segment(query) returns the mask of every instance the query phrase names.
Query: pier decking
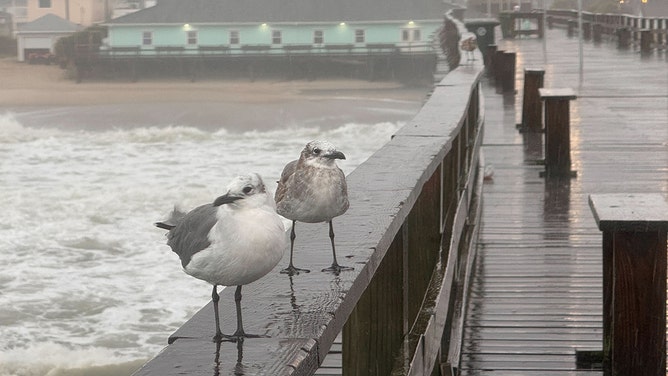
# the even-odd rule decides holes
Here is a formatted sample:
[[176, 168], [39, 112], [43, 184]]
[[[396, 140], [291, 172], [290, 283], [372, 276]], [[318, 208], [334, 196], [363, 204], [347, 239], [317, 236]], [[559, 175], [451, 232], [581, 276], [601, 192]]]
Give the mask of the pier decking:
[[[539, 39], [498, 40], [498, 49], [517, 52], [516, 74], [518, 93], [498, 95], [492, 83], [482, 83], [486, 107], [485, 134], [483, 149], [488, 170], [493, 168], [493, 177], [484, 184], [482, 228], [465, 324], [461, 375], [603, 375], [601, 370], [577, 369], [575, 350], [602, 350], [602, 238], [587, 202], [591, 193], [660, 193], [665, 197], [668, 193], [668, 63], [666, 50], [656, 50], [647, 56], [641, 56], [637, 49], [617, 50], [614, 41], [596, 45], [590, 42], [584, 44], [584, 70], [580, 81], [577, 38], [567, 38], [565, 30], [547, 30], [545, 44]], [[515, 126], [521, 119], [523, 72], [525, 68], [544, 68], [546, 88], [572, 88], [577, 94], [570, 107], [571, 123], [571, 167], [578, 174], [575, 178], [546, 179], [539, 176], [545, 167], [538, 162], [543, 154], [542, 134], [519, 133]]]

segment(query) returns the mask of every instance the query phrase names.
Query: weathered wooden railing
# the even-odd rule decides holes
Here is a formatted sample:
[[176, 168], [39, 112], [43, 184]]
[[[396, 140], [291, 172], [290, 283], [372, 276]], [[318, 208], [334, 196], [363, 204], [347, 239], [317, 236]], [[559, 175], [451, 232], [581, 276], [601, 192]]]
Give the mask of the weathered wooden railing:
[[[668, 41], [668, 18], [648, 17], [642, 17], [624, 14], [600, 14], [588, 12], [582, 12], [584, 40], [592, 38], [599, 42], [602, 35], [614, 36], [618, 38], [619, 47], [628, 47], [633, 43], [639, 45], [644, 53], [653, 48], [666, 48]], [[548, 10], [546, 16], [548, 27], [559, 25], [568, 27], [570, 33], [577, 27], [578, 12], [574, 10]]]
[[[387, 143], [347, 177], [351, 204], [347, 213], [335, 219], [337, 245], [343, 265], [354, 266], [354, 270], [335, 275], [318, 271], [331, 261], [326, 224], [297, 224], [296, 260], [297, 266], [313, 269], [311, 273], [289, 277], [274, 271], [259, 281], [244, 288], [243, 310], [245, 330], [268, 337], [247, 339], [242, 343], [213, 343], [213, 313], [211, 302], [171, 336], [167, 347], [134, 375], [214, 375], [242, 374], [265, 375], [311, 375], [318, 369], [337, 336], [343, 332], [342, 361], [344, 375], [410, 375], [449, 374], [458, 367], [468, 278], [473, 259], [480, 211], [482, 172], [479, 167], [484, 113], [479, 83], [483, 71], [481, 55], [476, 50], [476, 60], [452, 71], [438, 84], [420, 112]], [[220, 300], [223, 332], [229, 333], [234, 329], [233, 289], [224, 289]], [[280, 266], [287, 265], [287, 255]]]

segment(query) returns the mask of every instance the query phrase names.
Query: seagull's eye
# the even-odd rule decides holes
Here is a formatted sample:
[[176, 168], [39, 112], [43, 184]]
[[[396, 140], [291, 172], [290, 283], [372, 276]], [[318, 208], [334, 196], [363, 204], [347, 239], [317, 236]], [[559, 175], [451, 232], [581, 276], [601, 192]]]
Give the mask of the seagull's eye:
[[242, 190], [243, 193], [246, 194], [250, 193], [252, 191], [252, 187], [250, 186], [245, 186]]
[[318, 154], [320, 154], [321, 150], [322, 149], [316, 148], [314, 150], [313, 148], [313, 153], [317, 155]]

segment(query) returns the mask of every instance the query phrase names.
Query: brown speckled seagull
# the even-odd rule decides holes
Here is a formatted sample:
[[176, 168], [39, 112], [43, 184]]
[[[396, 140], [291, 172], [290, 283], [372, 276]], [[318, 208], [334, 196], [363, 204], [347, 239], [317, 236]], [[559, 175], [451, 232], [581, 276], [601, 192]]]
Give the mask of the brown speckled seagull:
[[288, 267], [280, 272], [292, 275], [310, 270], [296, 268], [293, 263], [293, 257], [295, 234], [295, 225], [297, 221], [308, 223], [328, 222], [333, 258], [331, 267], [322, 270], [337, 273], [343, 270], [352, 270], [353, 268], [338, 265], [336, 255], [332, 219], [345, 213], [349, 206], [346, 181], [344, 173], [336, 164], [336, 159], [345, 159], [345, 155], [336, 149], [334, 145], [326, 141], [310, 141], [303, 149], [299, 159], [288, 163], [283, 170], [275, 195], [277, 213], [292, 221], [290, 253], [290, 262]]

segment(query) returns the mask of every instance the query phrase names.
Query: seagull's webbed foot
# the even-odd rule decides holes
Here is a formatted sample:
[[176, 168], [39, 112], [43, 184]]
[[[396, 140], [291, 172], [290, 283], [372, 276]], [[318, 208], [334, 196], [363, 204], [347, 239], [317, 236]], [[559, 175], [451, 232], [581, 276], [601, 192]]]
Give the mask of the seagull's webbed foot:
[[240, 332], [235, 332], [235, 333], [231, 335], [227, 335], [223, 334], [221, 339], [218, 341], [235, 342], [243, 342], [245, 338], [271, 338], [267, 335], [253, 334], [243, 332], [239, 333]]
[[214, 343], [219, 343], [224, 341], [227, 342], [236, 342], [236, 340], [232, 340], [231, 338], [232, 336], [227, 335], [220, 333], [218, 333], [212, 337], [214, 338], [212, 339]]
[[330, 272], [338, 275], [340, 272], [345, 271], [351, 271], [355, 268], [346, 266], [342, 266], [337, 263], [333, 263], [330, 267], [323, 269], [322, 268], [322, 272]]
[[296, 268], [296, 267], [292, 265], [289, 265], [288, 267], [280, 271], [280, 273], [284, 274], [288, 274], [290, 276], [297, 275], [303, 272], [304, 273], [308, 273], [311, 271], [307, 269]]

